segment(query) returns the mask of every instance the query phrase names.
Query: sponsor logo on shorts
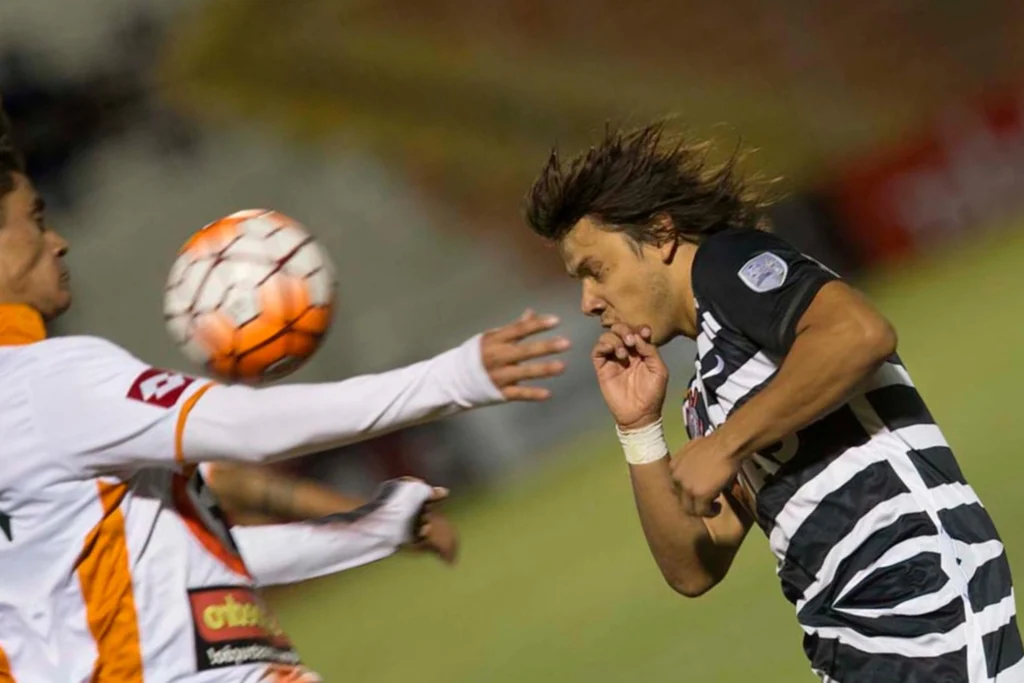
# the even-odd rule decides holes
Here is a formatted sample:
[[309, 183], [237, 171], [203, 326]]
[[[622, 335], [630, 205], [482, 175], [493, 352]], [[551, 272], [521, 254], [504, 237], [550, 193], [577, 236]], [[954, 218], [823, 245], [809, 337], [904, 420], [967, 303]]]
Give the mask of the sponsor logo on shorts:
[[150, 368], [139, 375], [128, 391], [127, 398], [152, 405], [169, 409], [176, 405], [183, 393], [195, 380], [190, 377], [177, 373], [154, 368]]
[[241, 586], [219, 586], [188, 591], [194, 623], [198, 671], [203, 671], [215, 668], [260, 663], [299, 666], [300, 659], [278, 622], [260, 597], [252, 588]]

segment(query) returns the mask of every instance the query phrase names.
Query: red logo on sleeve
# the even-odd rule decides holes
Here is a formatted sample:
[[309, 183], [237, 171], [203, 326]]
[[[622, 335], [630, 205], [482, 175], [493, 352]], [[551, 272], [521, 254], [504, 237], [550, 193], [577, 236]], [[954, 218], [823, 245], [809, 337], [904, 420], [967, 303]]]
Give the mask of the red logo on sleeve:
[[139, 375], [129, 390], [127, 397], [131, 399], [168, 409], [174, 407], [184, 392], [195, 380], [190, 377], [174, 372], [151, 368]]

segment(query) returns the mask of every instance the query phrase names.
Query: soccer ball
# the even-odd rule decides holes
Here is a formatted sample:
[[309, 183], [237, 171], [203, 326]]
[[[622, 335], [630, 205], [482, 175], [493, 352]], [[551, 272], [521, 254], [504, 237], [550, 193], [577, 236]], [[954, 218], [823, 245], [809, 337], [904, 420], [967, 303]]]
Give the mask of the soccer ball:
[[209, 374], [226, 381], [256, 384], [280, 378], [297, 370], [316, 350], [330, 325], [336, 285], [334, 270], [325, 252], [301, 224], [275, 211], [246, 210], [229, 215], [202, 228], [183, 245], [170, 271], [165, 291], [164, 310], [166, 323], [172, 338], [190, 360], [203, 366]]

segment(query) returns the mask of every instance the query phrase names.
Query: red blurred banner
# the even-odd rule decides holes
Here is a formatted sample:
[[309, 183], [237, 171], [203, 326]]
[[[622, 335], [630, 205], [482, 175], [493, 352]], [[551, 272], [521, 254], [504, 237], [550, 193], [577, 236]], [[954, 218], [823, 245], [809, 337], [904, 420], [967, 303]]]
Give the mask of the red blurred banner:
[[903, 257], [928, 247], [984, 229], [995, 222], [1023, 212], [1024, 206], [1024, 89], [1014, 89], [988, 95], [947, 109], [917, 136], [907, 137], [895, 146], [846, 166], [830, 189], [847, 241], [860, 251], [860, 257], [868, 264]]

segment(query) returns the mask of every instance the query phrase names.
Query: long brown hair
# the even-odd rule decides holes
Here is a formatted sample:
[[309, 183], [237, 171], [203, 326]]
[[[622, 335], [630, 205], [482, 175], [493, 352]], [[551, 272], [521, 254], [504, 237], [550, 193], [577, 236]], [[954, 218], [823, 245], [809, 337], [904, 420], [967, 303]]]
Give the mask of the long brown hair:
[[750, 187], [737, 168], [740, 155], [738, 148], [723, 164], [709, 163], [710, 142], [691, 142], [667, 134], [666, 121], [661, 120], [636, 130], [628, 131], [606, 129], [604, 139], [597, 145], [563, 163], [555, 149], [527, 194], [524, 209], [525, 220], [534, 232], [549, 241], [559, 241], [584, 217], [594, 218], [609, 229], [624, 232], [637, 243], [662, 244], [676, 239], [699, 243], [706, 236], [728, 228], [768, 229], [763, 210], [766, 204]]

